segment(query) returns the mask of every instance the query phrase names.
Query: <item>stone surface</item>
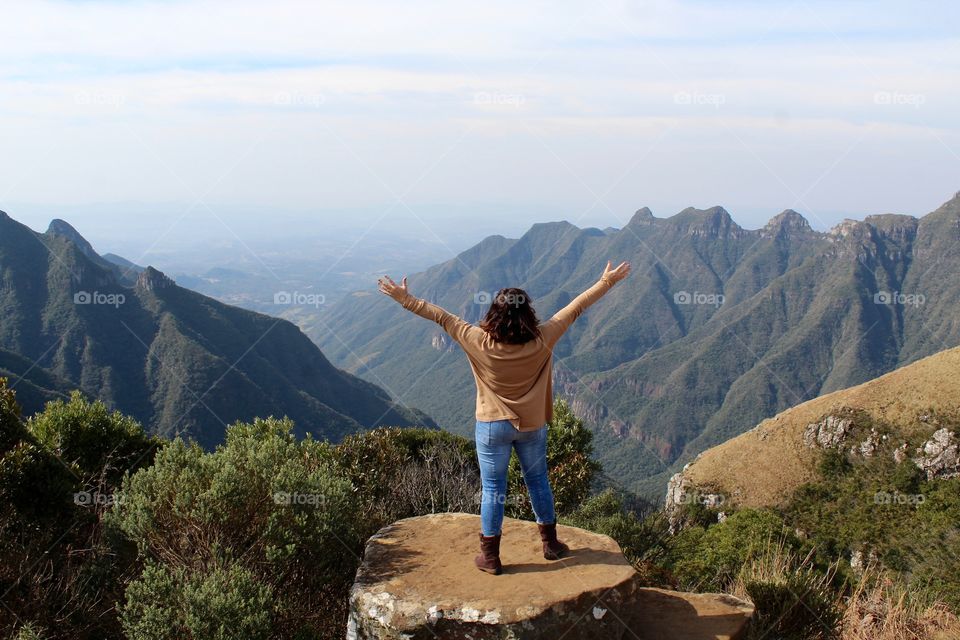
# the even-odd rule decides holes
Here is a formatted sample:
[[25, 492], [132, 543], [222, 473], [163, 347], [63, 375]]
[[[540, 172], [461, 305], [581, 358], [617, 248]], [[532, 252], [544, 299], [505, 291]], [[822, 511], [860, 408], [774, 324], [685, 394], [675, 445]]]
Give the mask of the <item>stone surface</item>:
[[926, 472], [928, 479], [943, 478], [952, 478], [960, 476], [960, 443], [955, 435], [946, 428], [940, 428], [931, 437], [917, 452], [918, 456], [914, 460], [918, 467]]
[[[723, 494], [709, 491], [701, 487], [697, 487], [682, 473], [690, 466], [689, 462], [681, 472], [676, 473], [668, 480], [665, 504], [665, 510], [668, 517], [670, 534], [676, 534], [683, 528], [682, 513], [682, 506], [689, 504], [700, 504], [710, 509], [720, 509], [727, 500], [727, 496]], [[722, 522], [727, 515], [721, 511], [718, 515], [718, 522]]]
[[809, 424], [805, 430], [803, 436], [804, 443], [807, 447], [836, 448], [843, 444], [853, 423], [850, 419], [835, 415], [829, 415], [818, 422]]
[[642, 588], [626, 619], [630, 630], [623, 636], [624, 640], [737, 640], [745, 637], [747, 624], [753, 613], [753, 606], [731, 596], [720, 594], [697, 594], [647, 588]]
[[473, 566], [473, 557], [478, 551], [479, 517], [468, 514], [437, 514], [402, 520], [384, 528], [369, 540], [351, 595], [347, 640], [437, 639], [469, 638], [473, 640], [510, 639], [618, 640], [622, 638], [699, 640], [733, 638], [744, 628], [753, 608], [729, 596], [685, 594], [640, 587], [635, 573], [612, 538], [571, 527], [558, 526], [558, 536], [571, 547], [571, 557], [552, 562], [543, 559], [537, 527], [533, 522], [505, 519], [501, 549], [504, 572], [500, 577], [482, 573]]

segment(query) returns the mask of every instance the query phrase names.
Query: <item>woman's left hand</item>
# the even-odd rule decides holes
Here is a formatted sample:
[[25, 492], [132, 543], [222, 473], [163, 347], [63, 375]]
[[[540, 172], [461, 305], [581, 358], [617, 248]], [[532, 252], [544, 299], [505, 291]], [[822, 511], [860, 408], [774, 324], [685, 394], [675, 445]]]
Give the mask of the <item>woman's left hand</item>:
[[404, 299], [408, 295], [407, 282], [406, 276], [403, 277], [400, 285], [396, 284], [389, 276], [385, 275], [378, 280], [378, 285], [379, 291], [389, 296], [395, 300], [400, 301]]

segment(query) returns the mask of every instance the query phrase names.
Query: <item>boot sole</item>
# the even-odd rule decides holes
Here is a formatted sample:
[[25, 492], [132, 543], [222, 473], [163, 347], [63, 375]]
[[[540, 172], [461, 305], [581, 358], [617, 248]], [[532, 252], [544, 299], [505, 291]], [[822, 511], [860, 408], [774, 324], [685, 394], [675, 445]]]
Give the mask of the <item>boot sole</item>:
[[494, 575], [499, 575], [502, 573], [502, 569], [499, 568], [495, 569], [490, 569], [478, 567], [477, 568], [483, 572]]

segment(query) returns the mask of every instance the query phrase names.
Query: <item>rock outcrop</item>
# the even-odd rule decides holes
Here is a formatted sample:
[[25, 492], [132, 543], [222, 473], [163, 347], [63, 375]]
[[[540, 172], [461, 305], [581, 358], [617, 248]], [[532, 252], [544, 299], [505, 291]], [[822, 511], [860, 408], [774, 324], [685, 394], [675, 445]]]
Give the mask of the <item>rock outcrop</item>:
[[933, 434], [929, 440], [917, 451], [917, 455], [914, 459], [915, 464], [922, 470], [926, 472], [928, 479], [943, 478], [952, 478], [960, 476], [960, 443], [954, 433], [945, 428], [941, 428]]
[[687, 594], [641, 587], [638, 576], [612, 538], [571, 527], [558, 526], [560, 538], [572, 548], [571, 557], [551, 562], [543, 559], [536, 524], [508, 518], [504, 521], [501, 553], [505, 573], [497, 577], [477, 571], [472, 563], [478, 547], [479, 517], [470, 514], [450, 513], [404, 519], [384, 528], [369, 540], [351, 595], [347, 640], [439, 640], [469, 638], [473, 640], [530, 639], [597, 640], [631, 638], [681, 638], [689, 640], [736, 638], [743, 634], [753, 606], [729, 596], [714, 594]]
[[849, 418], [831, 414], [825, 417], [818, 422], [809, 424], [805, 430], [803, 436], [804, 444], [808, 447], [837, 448], [843, 445], [854, 422]]
[[173, 286], [176, 283], [170, 278], [160, 271], [148, 265], [143, 271], [139, 273], [136, 284], [137, 288], [152, 291]]
[[[665, 511], [668, 517], [670, 534], [676, 534], [683, 526], [682, 511], [683, 505], [694, 504], [700, 504], [710, 509], [719, 510], [727, 500], [727, 496], [721, 493], [713, 492], [697, 486], [682, 473], [692, 464], [688, 463], [681, 472], [674, 474], [668, 481], [665, 503]], [[718, 521], [722, 521], [726, 516], [721, 510], [718, 514]]]

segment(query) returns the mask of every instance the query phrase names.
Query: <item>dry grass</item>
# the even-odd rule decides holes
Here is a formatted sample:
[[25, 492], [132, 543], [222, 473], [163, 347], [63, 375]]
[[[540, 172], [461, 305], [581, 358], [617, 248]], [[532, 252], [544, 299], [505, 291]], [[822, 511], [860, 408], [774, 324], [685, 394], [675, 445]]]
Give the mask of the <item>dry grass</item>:
[[[946, 605], [927, 594], [909, 589], [887, 577], [877, 565], [868, 566], [849, 595], [840, 597], [831, 586], [834, 576], [833, 568], [824, 574], [816, 574], [810, 562], [810, 556], [800, 557], [785, 549], [782, 543], [770, 543], [765, 550], [744, 566], [727, 591], [740, 599], [751, 600], [746, 585], [757, 582], [781, 585], [786, 584], [792, 575], [805, 574], [813, 578], [812, 583], [825, 600], [834, 600], [842, 614], [839, 625], [834, 630], [836, 640], [960, 640], [960, 619]], [[768, 629], [751, 629], [755, 636], [764, 637]]]
[[707, 487], [726, 496], [735, 505], [753, 507], [782, 505], [797, 486], [814, 478], [816, 455], [802, 443], [802, 434], [807, 425], [843, 407], [862, 409], [874, 418], [901, 427], [906, 437], [917, 426], [916, 415], [929, 410], [950, 414], [955, 413], [960, 392], [960, 347], [939, 353], [860, 385], [825, 395], [794, 407], [762, 422], [755, 428], [703, 453], [684, 473], [696, 486]]
[[933, 601], [921, 594], [917, 594], [882, 576], [874, 569], [866, 571], [851, 596], [846, 600], [840, 638], [844, 640], [960, 640], [960, 620], [942, 603]]
[[[802, 557], [786, 549], [784, 540], [777, 542], [768, 542], [764, 550], [743, 566], [736, 578], [727, 590], [730, 594], [740, 598], [749, 600], [746, 585], [752, 582], [761, 582], [779, 584], [784, 584], [789, 576], [801, 571], [810, 571], [812, 554]], [[823, 574], [818, 580], [820, 589], [827, 591], [835, 573], [832, 568], [827, 574]]]

